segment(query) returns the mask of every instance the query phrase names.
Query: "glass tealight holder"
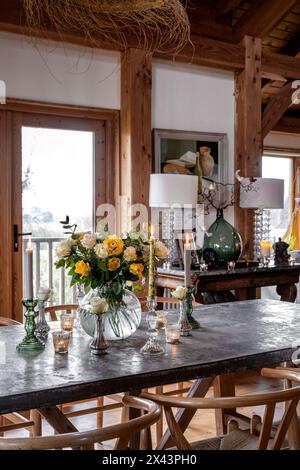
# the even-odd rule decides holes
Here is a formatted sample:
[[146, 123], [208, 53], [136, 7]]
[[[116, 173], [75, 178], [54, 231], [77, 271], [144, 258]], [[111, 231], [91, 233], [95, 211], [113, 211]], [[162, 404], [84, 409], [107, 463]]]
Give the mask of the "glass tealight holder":
[[294, 266], [296, 263], [295, 257], [294, 259], [291, 255], [290, 257], [289, 255], [288, 262], [290, 266]]
[[166, 342], [172, 344], [178, 344], [180, 341], [181, 332], [181, 328], [180, 324], [176, 324], [178, 325], [166, 325], [165, 331], [166, 337]]
[[203, 272], [207, 272], [208, 270], [208, 266], [205, 262], [201, 262], [200, 265], [200, 271]]
[[55, 349], [55, 353], [60, 354], [64, 354], [68, 353], [70, 337], [70, 332], [66, 331], [54, 331], [52, 332], [54, 351]]
[[60, 318], [61, 328], [61, 329], [65, 331], [72, 332], [74, 327], [74, 323], [76, 318], [76, 315], [75, 314], [71, 314], [65, 313], [67, 314], [61, 314]]
[[227, 268], [229, 272], [231, 272], [235, 271], [235, 264], [237, 264], [233, 261], [231, 261], [227, 263]]
[[158, 312], [160, 311], [156, 312], [157, 316], [156, 328], [159, 329], [163, 329], [165, 328], [167, 323], [167, 319], [168, 313], [164, 311]]

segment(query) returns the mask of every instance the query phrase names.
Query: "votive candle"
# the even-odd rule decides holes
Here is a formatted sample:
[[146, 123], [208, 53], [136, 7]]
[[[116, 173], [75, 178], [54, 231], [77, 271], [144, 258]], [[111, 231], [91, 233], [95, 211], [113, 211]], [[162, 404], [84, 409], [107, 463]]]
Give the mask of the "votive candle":
[[70, 333], [66, 331], [54, 331], [56, 332], [52, 332], [53, 342], [55, 353], [61, 354], [65, 354], [68, 353], [70, 337]]
[[60, 319], [61, 325], [61, 329], [65, 331], [69, 331], [69, 332], [73, 331], [74, 326], [75, 316], [74, 314], [69, 314], [65, 313], [67, 314], [61, 314]]
[[172, 326], [166, 326], [165, 332], [166, 334], [166, 342], [172, 344], [178, 344], [180, 341], [180, 325], [174, 325]]

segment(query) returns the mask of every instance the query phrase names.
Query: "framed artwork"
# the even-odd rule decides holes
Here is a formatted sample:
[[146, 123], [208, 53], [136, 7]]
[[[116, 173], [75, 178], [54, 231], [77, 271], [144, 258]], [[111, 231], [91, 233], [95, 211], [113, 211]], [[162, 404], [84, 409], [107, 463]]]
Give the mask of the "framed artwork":
[[200, 152], [200, 160], [206, 161], [210, 162], [209, 170], [205, 176], [210, 180], [223, 183], [228, 183], [228, 143], [227, 134], [190, 131], [171, 130], [153, 129], [155, 165], [154, 170], [157, 173], [194, 174], [196, 156], [196, 152]]
[[[184, 243], [186, 239], [187, 234], [188, 234], [190, 245], [191, 243], [191, 269], [199, 269], [201, 257], [201, 250], [198, 250], [196, 244], [196, 234], [194, 231], [186, 232], [175, 230], [174, 235], [176, 243], [178, 259], [176, 263], [180, 269], [184, 269]], [[174, 262], [175, 265], [175, 259]]]

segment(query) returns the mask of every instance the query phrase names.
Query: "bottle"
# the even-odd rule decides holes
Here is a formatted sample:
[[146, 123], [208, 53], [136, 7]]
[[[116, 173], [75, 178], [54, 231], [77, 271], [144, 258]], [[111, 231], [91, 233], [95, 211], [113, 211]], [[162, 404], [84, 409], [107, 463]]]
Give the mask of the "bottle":
[[194, 173], [197, 177], [198, 175], [198, 194], [201, 194], [202, 192], [202, 171], [200, 161], [200, 154], [198, 151], [196, 154], [196, 163], [194, 171]]

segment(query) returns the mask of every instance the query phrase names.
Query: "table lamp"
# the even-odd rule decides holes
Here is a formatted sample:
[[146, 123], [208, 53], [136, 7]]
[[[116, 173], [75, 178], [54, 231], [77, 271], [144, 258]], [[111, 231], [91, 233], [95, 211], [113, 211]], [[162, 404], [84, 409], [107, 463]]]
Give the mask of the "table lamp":
[[255, 209], [254, 228], [254, 254], [258, 259], [260, 256], [260, 244], [262, 240], [269, 240], [270, 236], [270, 209], [284, 209], [284, 180], [268, 178], [261, 178], [259, 177], [252, 181], [248, 178], [243, 178], [240, 188], [240, 208]]
[[154, 209], [167, 209], [168, 217], [168, 236], [166, 237], [169, 250], [169, 255], [164, 265], [164, 269], [170, 269], [172, 264], [172, 257], [175, 248], [174, 231], [175, 210], [185, 208], [183, 206], [196, 207], [197, 203], [198, 189], [198, 176], [190, 175], [166, 174], [152, 174], [150, 177], [150, 183], [149, 206]]

